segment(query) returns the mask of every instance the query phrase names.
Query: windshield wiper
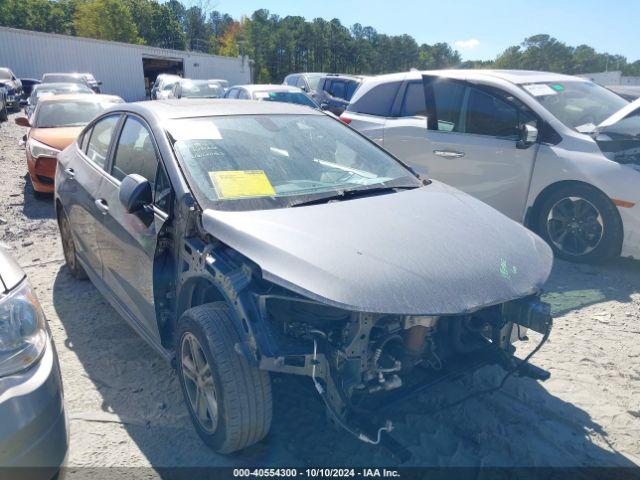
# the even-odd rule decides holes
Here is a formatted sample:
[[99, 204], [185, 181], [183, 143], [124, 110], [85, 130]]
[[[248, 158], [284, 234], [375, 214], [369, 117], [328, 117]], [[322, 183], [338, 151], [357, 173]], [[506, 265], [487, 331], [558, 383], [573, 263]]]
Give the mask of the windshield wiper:
[[418, 188], [420, 188], [420, 185], [403, 185], [399, 186], [384, 186], [369, 188], [365, 188], [342, 190], [321, 197], [308, 200], [302, 200], [298, 202], [292, 202], [289, 207], [295, 207], [304, 206], [327, 203], [333, 201], [339, 201], [353, 198], [392, 192], [397, 192], [403, 190], [408, 190]]

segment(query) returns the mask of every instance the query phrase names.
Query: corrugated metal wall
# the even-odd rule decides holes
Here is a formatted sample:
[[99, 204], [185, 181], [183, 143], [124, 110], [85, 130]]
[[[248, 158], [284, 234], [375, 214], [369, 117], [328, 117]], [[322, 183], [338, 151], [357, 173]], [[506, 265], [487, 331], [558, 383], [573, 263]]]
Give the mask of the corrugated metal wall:
[[186, 77], [199, 79], [214, 78], [227, 79], [231, 84], [250, 83], [250, 71], [248, 59], [208, 55], [195, 52], [187, 52], [103, 41], [0, 27], [0, 67], [10, 67], [18, 77], [29, 78], [41, 78], [45, 72], [90, 72], [99, 80], [103, 82], [102, 92], [119, 95], [127, 101], [145, 100], [144, 80], [142, 62], [142, 57], [177, 59], [183, 59]]

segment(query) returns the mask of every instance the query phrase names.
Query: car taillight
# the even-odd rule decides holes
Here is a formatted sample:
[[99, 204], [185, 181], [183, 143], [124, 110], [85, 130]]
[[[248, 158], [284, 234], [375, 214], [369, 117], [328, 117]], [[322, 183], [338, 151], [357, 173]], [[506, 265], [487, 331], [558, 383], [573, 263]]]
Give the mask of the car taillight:
[[345, 115], [341, 115], [339, 118], [342, 122], [348, 125], [351, 123], [352, 119], [349, 118], [344, 116]]

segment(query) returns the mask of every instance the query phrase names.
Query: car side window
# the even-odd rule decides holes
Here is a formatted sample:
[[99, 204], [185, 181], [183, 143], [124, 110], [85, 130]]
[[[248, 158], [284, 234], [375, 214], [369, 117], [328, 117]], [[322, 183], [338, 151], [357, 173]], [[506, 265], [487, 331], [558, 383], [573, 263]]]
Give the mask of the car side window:
[[391, 116], [391, 109], [399, 89], [401, 82], [390, 82], [381, 84], [374, 87], [348, 106], [347, 110], [359, 113], [371, 115], [387, 117]]
[[90, 139], [89, 139], [86, 151], [86, 157], [92, 162], [104, 170], [111, 140], [120, 117], [120, 115], [113, 115], [102, 119], [95, 123], [91, 131]]
[[304, 90], [308, 89], [307, 88], [305, 80], [301, 75], [297, 80], [295, 84], [295, 86], [296, 86]]
[[227, 98], [234, 99], [238, 98], [239, 89], [230, 89], [228, 93]]
[[89, 139], [91, 135], [92, 130], [90, 129], [89, 129], [85, 131], [83, 135], [80, 139], [78, 143], [80, 150], [85, 153], [87, 148]]
[[125, 122], [116, 147], [112, 171], [112, 176], [121, 182], [128, 174], [139, 174], [148, 180], [153, 187], [156, 180], [156, 173], [158, 165], [158, 160], [156, 152], [150, 132], [142, 122], [135, 117], [129, 116]]
[[428, 123], [428, 129], [449, 132], [463, 132], [462, 115], [462, 107], [464, 100], [466, 88], [464, 84], [457, 82], [444, 79], [437, 79], [428, 83], [425, 87], [425, 104], [427, 109]]
[[249, 99], [251, 98], [249, 94], [244, 89], [240, 89], [238, 93], [238, 98], [241, 99]]
[[330, 94], [334, 97], [338, 98], [343, 99], [346, 97], [346, 82], [341, 80], [334, 80], [331, 85], [331, 87]]
[[498, 138], [511, 139], [518, 139], [520, 135], [520, 124], [535, 122], [535, 118], [529, 113], [504, 99], [485, 91], [471, 87], [469, 91], [465, 115], [466, 119], [465, 132], [473, 134], [490, 136]]
[[294, 75], [293, 75], [286, 77], [285, 82], [286, 84], [291, 86], [295, 86], [299, 77]]
[[422, 82], [412, 82], [407, 85], [402, 105], [400, 116], [404, 117], [415, 116], [427, 116], [425, 100], [424, 89]]

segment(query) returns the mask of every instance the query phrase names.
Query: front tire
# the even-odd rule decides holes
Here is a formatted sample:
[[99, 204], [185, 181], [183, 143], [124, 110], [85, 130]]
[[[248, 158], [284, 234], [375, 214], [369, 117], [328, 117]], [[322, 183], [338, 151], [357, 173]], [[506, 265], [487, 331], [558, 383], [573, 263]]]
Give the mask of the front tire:
[[253, 365], [235, 348], [241, 341], [234, 319], [227, 305], [222, 301], [192, 308], [184, 312], [179, 322], [176, 353], [178, 375], [184, 396], [193, 424], [202, 440], [211, 448], [220, 453], [230, 453], [245, 448], [263, 439], [268, 433], [272, 417], [272, 394], [269, 374]]
[[622, 242], [622, 223], [616, 207], [610, 199], [600, 191], [588, 185], [580, 184], [565, 187], [555, 191], [545, 197], [540, 206], [536, 220], [536, 231], [552, 248], [556, 257], [572, 262], [589, 263], [601, 262], [619, 254]]
[[84, 269], [78, 260], [74, 241], [69, 222], [65, 213], [61, 211], [58, 217], [58, 221], [65, 262], [69, 271], [73, 277], [80, 280], [88, 278]]
[[8, 122], [8, 112], [6, 104], [5, 104], [0, 112], [0, 121], [6, 122], [7, 120]]

